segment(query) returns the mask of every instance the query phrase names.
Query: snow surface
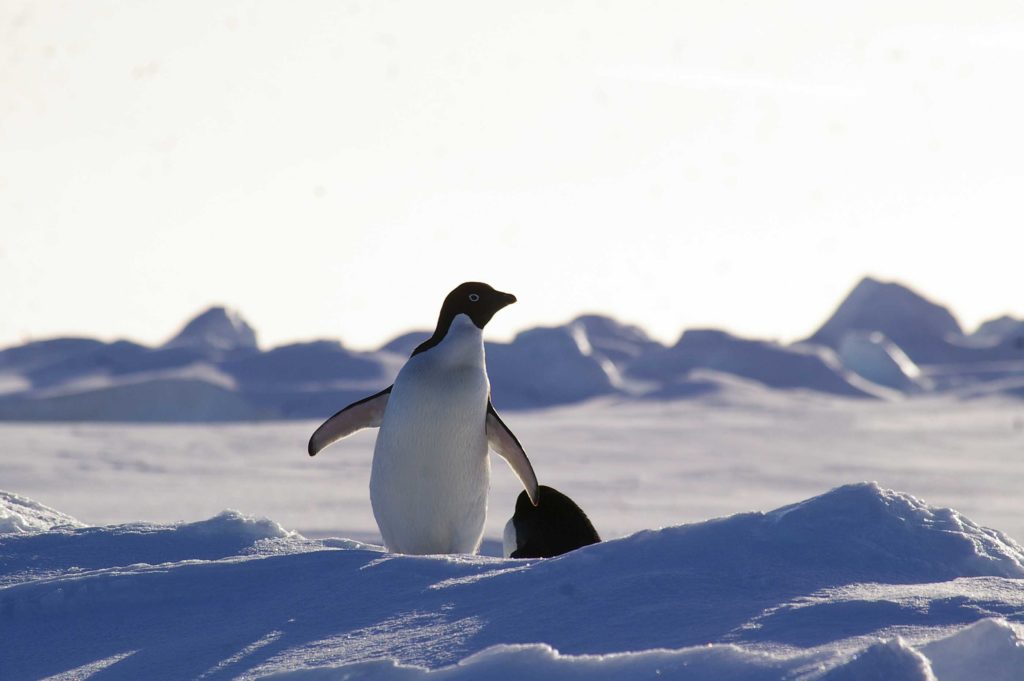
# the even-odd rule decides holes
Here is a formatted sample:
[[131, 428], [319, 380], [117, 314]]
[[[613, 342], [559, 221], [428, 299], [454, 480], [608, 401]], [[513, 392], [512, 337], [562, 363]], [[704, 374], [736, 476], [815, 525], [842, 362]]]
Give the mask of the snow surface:
[[308, 540], [274, 523], [227, 512], [202, 522], [173, 525], [64, 526], [0, 535], [0, 614], [5, 628], [0, 644], [0, 677], [9, 680], [52, 678], [135, 679], [228, 678], [345, 679], [750, 679], [949, 681], [1019, 679], [1024, 611], [1024, 549], [1002, 534], [980, 527], [956, 511], [932, 507], [909, 495], [860, 482], [766, 513], [744, 513], [699, 523], [639, 532], [551, 559], [513, 560], [474, 556], [400, 556], [344, 539]]
[[18, 533], [39, 531], [43, 531], [62, 526], [80, 527], [84, 525], [68, 515], [27, 498], [0, 490], [0, 534]]
[[940, 363], [952, 361], [953, 349], [950, 343], [963, 335], [960, 325], [954, 316], [944, 307], [928, 300], [905, 286], [894, 282], [884, 282], [866, 276], [854, 288], [829, 319], [807, 340], [837, 349], [846, 333], [879, 331], [901, 348], [910, 358], [919, 363]]
[[303, 449], [315, 422], [214, 425], [1, 424], [0, 520], [0, 679], [278, 678], [317, 679], [751, 679], [1020, 680], [1024, 651], [1024, 552], [1012, 537], [1024, 536], [1020, 499], [1024, 413], [1018, 400], [930, 398], [885, 402], [770, 390], [755, 383], [697, 372], [691, 380], [706, 381], [716, 389], [684, 402], [601, 399], [570, 407], [508, 414], [507, 422], [525, 443], [541, 481], [564, 491], [582, 506], [607, 541], [551, 560], [497, 559], [501, 528], [511, 514], [520, 485], [502, 463], [495, 462], [484, 556], [411, 557], [383, 554], [369, 506], [367, 487], [374, 432], [360, 433], [313, 460]]
[[629, 366], [628, 371], [635, 378], [653, 381], [677, 380], [699, 369], [710, 369], [750, 379], [768, 387], [788, 389], [809, 389], [826, 393], [857, 397], [882, 396], [885, 391], [845, 369], [831, 348], [806, 344], [785, 346], [774, 342], [742, 339], [714, 329], [686, 330], [675, 346], [643, 356]]
[[[597, 315], [583, 315], [561, 326], [526, 329], [508, 343], [486, 343], [494, 404], [500, 409], [534, 409], [582, 402], [606, 395], [637, 399], [691, 399], [714, 393], [739, 381], [789, 391], [810, 391], [888, 400], [938, 394], [968, 399], [983, 395], [1024, 398], [1024, 337], [1020, 320], [1008, 316], [984, 324], [974, 335], [964, 335], [951, 312], [899, 284], [867, 278], [857, 285], [828, 321], [807, 342], [792, 344], [739, 338], [715, 329], [689, 329], [672, 348], [652, 340], [640, 329]], [[186, 324], [183, 332], [162, 347], [152, 348], [123, 340], [110, 343], [74, 338], [36, 342], [0, 351], [0, 421], [54, 420], [204, 422], [312, 418], [323, 420], [347, 404], [390, 385], [409, 353], [429, 335], [428, 331], [403, 334], [374, 352], [352, 351], [335, 339], [292, 344], [261, 351], [254, 330], [236, 313], [213, 307]]]
[[895, 344], [888, 339], [880, 332], [854, 332], [845, 334], [839, 344], [838, 353], [842, 365], [873, 383], [907, 393], [914, 393], [929, 389], [933, 386], [928, 379], [922, 377], [920, 368]]
[[[504, 419], [524, 444], [541, 482], [563, 491], [583, 507], [602, 537], [619, 537], [644, 529], [781, 506], [854, 480], [870, 480], [961, 511], [982, 524], [1024, 540], [1021, 491], [1024, 487], [1024, 406], [1017, 400], [925, 398], [895, 402], [825, 398], [817, 394], [770, 391], [754, 383], [714, 381], [715, 390], [696, 398], [676, 402], [604, 400], [540, 411], [506, 413]], [[343, 536], [380, 543], [369, 504], [368, 485], [375, 430], [360, 432], [311, 460], [305, 446], [318, 421], [297, 422], [214, 425], [158, 424], [0, 424], [0, 486], [62, 510], [92, 525], [145, 520], [164, 523], [201, 520], [228, 508], [269, 517], [307, 536]], [[494, 456], [486, 539], [496, 546], [522, 486], [501, 460]]]
[[178, 334], [167, 342], [164, 347], [175, 347], [190, 346], [212, 350], [256, 349], [257, 345], [256, 332], [242, 317], [237, 311], [227, 309], [221, 306], [216, 306], [207, 310], [188, 322]]

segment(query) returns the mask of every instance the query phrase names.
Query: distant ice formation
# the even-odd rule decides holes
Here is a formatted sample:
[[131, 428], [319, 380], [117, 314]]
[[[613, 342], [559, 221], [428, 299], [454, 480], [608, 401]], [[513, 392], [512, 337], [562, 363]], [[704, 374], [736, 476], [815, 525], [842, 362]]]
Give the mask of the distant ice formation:
[[239, 313], [221, 306], [216, 306], [210, 308], [189, 321], [178, 334], [164, 344], [164, 348], [187, 347], [225, 351], [257, 348], [257, 338], [254, 329], [243, 319]]
[[[1006, 316], [987, 322], [966, 336], [951, 311], [902, 285], [866, 277], [856, 285], [826, 322], [805, 341], [791, 344], [740, 338], [716, 329], [687, 329], [671, 348], [652, 340], [643, 330], [597, 314], [582, 315], [560, 326], [527, 329], [507, 343], [487, 342], [486, 347], [494, 403], [504, 409], [532, 409], [563, 405], [609, 396], [631, 399], [700, 399], [721, 391], [735, 378], [771, 389], [802, 390], [842, 396], [888, 399], [925, 393], [1018, 398], [1024, 394], [1024, 320]], [[214, 306], [195, 317], [164, 346], [152, 348], [128, 341], [106, 343], [81, 337], [38, 341], [0, 351], [0, 420], [76, 420], [211, 421], [289, 418], [324, 418], [355, 398], [390, 385], [403, 361], [429, 332], [406, 332], [372, 352], [352, 351], [335, 339], [292, 344], [261, 351], [254, 330], [237, 312]]]
[[851, 332], [880, 332], [898, 346], [914, 361], [923, 364], [945, 363], [954, 359], [954, 349], [950, 342], [964, 335], [959, 323], [947, 308], [928, 300], [904, 286], [893, 282], [883, 282], [867, 276], [860, 281], [825, 323], [807, 340], [814, 343], [838, 349], [844, 337]]
[[933, 383], [922, 375], [920, 368], [895, 344], [878, 331], [867, 332], [853, 331], [844, 335], [839, 343], [838, 352], [839, 359], [843, 366], [875, 384], [895, 389], [902, 392], [913, 393], [929, 390]]
[[741, 339], [722, 331], [707, 329], [687, 330], [675, 346], [645, 355], [629, 366], [630, 376], [653, 381], [664, 381], [684, 376], [698, 369], [708, 369], [743, 377], [773, 388], [804, 389], [856, 397], [877, 396], [881, 391], [844, 368], [834, 352], [828, 348], [808, 344], [784, 345], [775, 342]]

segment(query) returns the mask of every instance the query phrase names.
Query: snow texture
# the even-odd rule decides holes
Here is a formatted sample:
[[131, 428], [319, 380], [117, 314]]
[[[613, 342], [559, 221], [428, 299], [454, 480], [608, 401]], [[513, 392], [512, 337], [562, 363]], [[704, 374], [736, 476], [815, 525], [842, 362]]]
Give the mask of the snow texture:
[[646, 356], [631, 365], [629, 371], [634, 378], [656, 381], [686, 376], [698, 369], [710, 369], [746, 378], [770, 387], [789, 389], [801, 388], [852, 397], [880, 396], [884, 391], [846, 370], [832, 350], [820, 346], [804, 345], [785, 346], [772, 342], [741, 339], [721, 331], [704, 329], [685, 332], [675, 346]]
[[961, 327], [954, 316], [944, 307], [928, 300], [903, 285], [892, 282], [882, 282], [868, 276], [859, 282], [833, 314], [808, 340], [837, 349], [846, 333], [879, 331], [901, 348], [915, 362], [927, 364], [949, 362], [952, 354], [950, 340], [963, 336]]
[[[609, 396], [665, 400], [702, 398], [738, 381], [769, 388], [888, 400], [943, 392], [964, 399], [995, 395], [1024, 399], [1024, 334], [1021, 320], [1008, 316], [983, 324], [974, 335], [964, 335], [951, 312], [900, 284], [864, 278], [807, 342], [791, 344], [739, 338], [715, 329], [688, 329], [675, 346], [666, 348], [639, 329], [599, 315], [583, 315], [563, 325], [524, 330], [509, 343], [486, 342], [494, 402], [500, 409], [535, 409], [577, 403]], [[335, 339], [291, 344], [263, 351], [257, 346], [255, 330], [236, 313], [217, 306], [200, 314], [163, 347], [151, 348], [124, 340], [111, 343], [75, 338], [35, 342], [0, 351], [0, 420], [194, 421], [239, 421], [286, 418], [326, 418], [343, 406], [390, 385], [405, 359], [430, 332], [408, 332], [372, 352], [350, 351]]]
[[192, 346], [204, 349], [220, 350], [255, 349], [258, 345], [255, 331], [241, 316], [237, 311], [229, 310], [223, 307], [217, 306], [207, 310], [188, 322], [178, 334], [166, 343], [164, 347], [183, 347]]
[[[399, 556], [348, 539], [307, 540], [271, 522], [226, 512], [204, 522], [170, 525], [62, 526], [0, 536], [0, 610], [5, 634], [0, 643], [0, 674], [7, 680], [87, 677], [110, 679], [248, 678], [327, 679], [616, 679], [620, 678], [853, 680], [882, 678], [892, 681], [1009, 679], [1021, 669], [1024, 550], [1001, 533], [984, 529], [954, 510], [932, 507], [911, 496], [862, 482], [766, 513], [750, 513], [633, 534], [550, 559], [514, 560], [472, 556]], [[5, 494], [3, 507], [37, 507], [32, 502]]]
[[926, 378], [922, 377], [920, 368], [895, 344], [878, 331], [868, 332], [859, 332], [855, 331], [845, 334], [839, 344], [838, 353], [840, 361], [844, 366], [872, 383], [894, 389], [906, 393], [916, 393], [931, 389], [932, 383]]
[[80, 527], [85, 526], [72, 517], [27, 498], [0, 490], [0, 535], [15, 533], [21, 533], [45, 531], [58, 527]]

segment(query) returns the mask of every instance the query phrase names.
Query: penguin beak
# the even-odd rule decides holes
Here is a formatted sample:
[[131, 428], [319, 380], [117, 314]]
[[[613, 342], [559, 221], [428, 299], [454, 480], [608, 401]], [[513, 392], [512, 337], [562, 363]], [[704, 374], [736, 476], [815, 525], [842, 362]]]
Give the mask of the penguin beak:
[[508, 293], [501, 292], [499, 299], [501, 303], [501, 308], [506, 306], [517, 302], [517, 299], [515, 295]]

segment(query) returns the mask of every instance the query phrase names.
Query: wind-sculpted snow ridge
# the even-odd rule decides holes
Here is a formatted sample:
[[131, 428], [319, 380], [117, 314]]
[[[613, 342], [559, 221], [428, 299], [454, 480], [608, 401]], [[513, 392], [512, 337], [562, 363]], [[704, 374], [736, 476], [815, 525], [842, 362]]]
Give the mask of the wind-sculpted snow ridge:
[[84, 527], [83, 523], [70, 516], [32, 500], [18, 495], [0, 490], [0, 534], [40, 532], [52, 529], [56, 527]]
[[837, 350], [841, 363], [848, 369], [875, 384], [910, 394], [929, 390], [934, 386], [927, 378], [923, 377], [920, 368], [896, 345], [889, 340], [880, 332], [862, 332], [852, 331], [843, 336]]
[[[1007, 537], [977, 525], [960, 514], [869, 483], [860, 482], [768, 513], [754, 512], [636, 534], [587, 547], [553, 559], [507, 560], [475, 556], [399, 556], [347, 540], [306, 540], [269, 521], [257, 521], [229, 512], [200, 523], [70, 528], [0, 537], [0, 616], [4, 619], [0, 673], [5, 680], [33, 679], [100, 669], [102, 679], [255, 678], [271, 675], [299, 679], [614, 679], [622, 678], [799, 680], [885, 678], [894, 681], [969, 681], [971, 669], [992, 669], [994, 676], [1019, 667], [1022, 641], [1018, 624], [1024, 616], [1024, 550]], [[957, 659], [975, 659], [974, 666], [958, 665]]]
[[927, 658], [899, 637], [891, 640], [876, 643], [854, 656], [851, 660], [836, 666], [820, 677], [820, 681], [866, 681], [870, 679], [898, 679], [902, 681], [937, 681]]
[[803, 389], [850, 397], [885, 397], [888, 391], [845, 369], [832, 349], [811, 345], [784, 346], [774, 342], [743, 339], [715, 329], [687, 330], [673, 347], [649, 353], [630, 364], [629, 373], [633, 379], [662, 382], [675, 381], [687, 377], [695, 370], [706, 369], [734, 375], [774, 388], [789, 389]]
[[963, 336], [959, 323], [948, 309], [927, 299], [903, 285], [893, 282], [884, 282], [866, 276], [851, 291], [831, 316], [808, 340], [812, 343], [838, 348], [844, 336], [850, 332], [881, 332], [917, 363], [929, 364], [953, 361], [957, 353], [950, 341]]
[[201, 349], [219, 351], [248, 350], [257, 349], [257, 339], [256, 332], [237, 311], [229, 310], [222, 306], [213, 306], [189, 321], [178, 334], [167, 342], [163, 347], [197, 347]]
[[[974, 335], [965, 335], [950, 311], [900, 284], [866, 278], [855, 287], [827, 321], [804, 342], [789, 343], [741, 338], [717, 329], [687, 329], [672, 348], [650, 338], [642, 329], [596, 314], [582, 315], [560, 326], [525, 328], [510, 342], [486, 342], [488, 369], [497, 408], [532, 410], [605, 399], [686, 400], [714, 399], [728, 391], [731, 380], [711, 380], [696, 374], [713, 372], [772, 389], [827, 398], [834, 396], [891, 400], [940, 394], [963, 398], [990, 397], [1017, 400], [1024, 396], [1024, 320], [1006, 316], [986, 322]], [[290, 344], [264, 350], [257, 345], [255, 330], [236, 313], [216, 306], [191, 319], [177, 336], [157, 348], [123, 340], [108, 342], [82, 338], [59, 338], [0, 349], [0, 421], [219, 422], [310, 418], [323, 420], [343, 406], [388, 386], [415, 347], [430, 335], [430, 330], [405, 333], [374, 351], [351, 350], [335, 339]]]
[[207, 520], [170, 526], [137, 523], [104, 527], [87, 527], [74, 519], [38, 505], [55, 515], [49, 527], [44, 527], [46, 519], [39, 521], [34, 532], [5, 536], [0, 535], [0, 586], [32, 581], [41, 575], [60, 576], [70, 571], [80, 575], [83, 571], [117, 569], [127, 565], [143, 564], [156, 565], [193, 560], [217, 560], [253, 550], [262, 540], [281, 539], [302, 539], [271, 520], [250, 518], [235, 511], [227, 511]]

